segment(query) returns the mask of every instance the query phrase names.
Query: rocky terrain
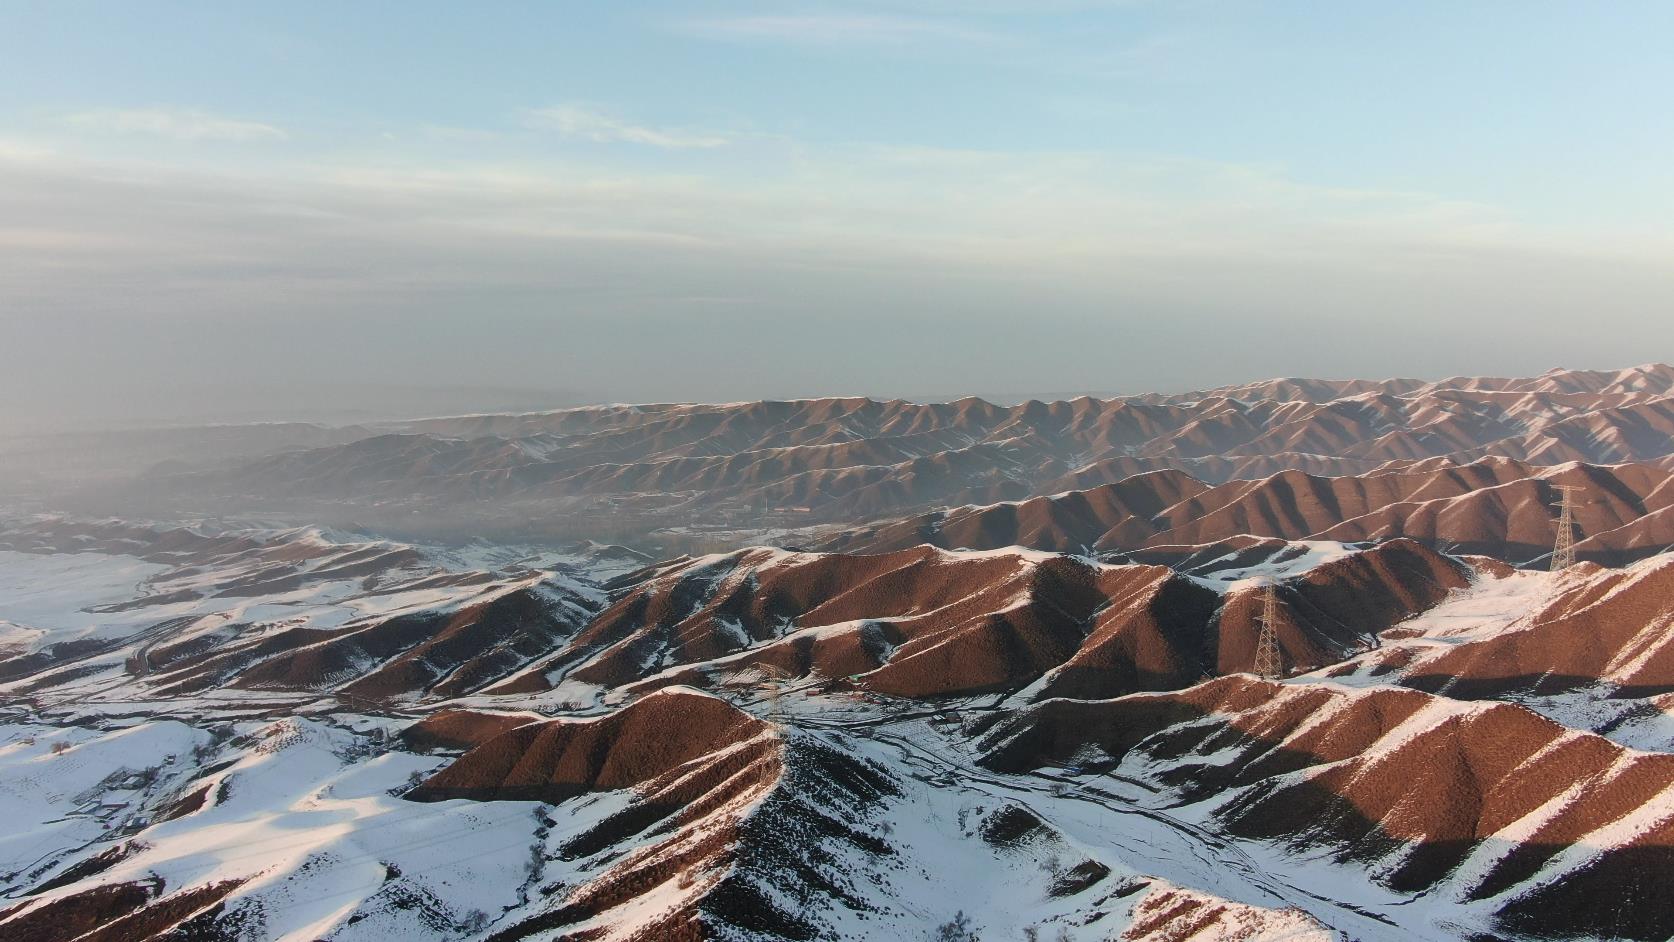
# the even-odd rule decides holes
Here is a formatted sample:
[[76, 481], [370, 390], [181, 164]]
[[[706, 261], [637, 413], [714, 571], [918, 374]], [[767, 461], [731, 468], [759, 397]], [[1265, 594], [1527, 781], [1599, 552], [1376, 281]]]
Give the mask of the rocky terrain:
[[[104, 518], [21, 509], [0, 523], [0, 932], [19, 940], [930, 940], [1669, 939], [1674, 928], [1674, 509], [1668, 367], [1497, 380], [1271, 383], [1195, 394], [1003, 407], [839, 401], [592, 409], [416, 422], [397, 433], [153, 474], [202, 488], [200, 516]], [[381, 528], [288, 527], [207, 516], [242, 488], [334, 506], [441, 504], [492, 529], [510, 499], [572, 500], [566, 539], [422, 541]], [[687, 518], [711, 545], [647, 555], [657, 538], [584, 525], [618, 497], [635, 527]], [[1575, 486], [1576, 564], [1550, 571], [1557, 486]], [[1278, 668], [1260, 671], [1264, 633]]]
[[1545, 562], [1552, 547], [1552, 510], [1561, 486], [1578, 487], [1584, 495], [1576, 507], [1577, 557], [1618, 565], [1674, 546], [1674, 470], [1646, 464], [1597, 465], [1574, 463], [1545, 467], [1504, 459], [1481, 459], [1462, 466], [1435, 460], [1372, 473], [1327, 478], [1291, 470], [1260, 479], [1211, 486], [1178, 472], [1147, 473], [1096, 488], [1012, 502], [954, 508], [838, 532], [824, 539], [822, 548], [871, 554], [924, 544], [960, 549], [986, 549], [1013, 545], [1053, 551], [1111, 555], [1173, 564], [1234, 540], [1261, 536], [1275, 541], [1326, 540], [1355, 543], [1405, 537], [1455, 552], [1489, 554], [1521, 565]]
[[[1655, 364], [1617, 371], [1555, 370], [1537, 378], [1357, 381], [1286, 380], [1178, 394], [1000, 404], [972, 398], [943, 404], [851, 399], [584, 407], [547, 413], [471, 416], [309, 432], [305, 426], [219, 430], [215, 435], [169, 434], [183, 446], [167, 461], [142, 438], [30, 443], [34, 467], [62, 452], [63, 482], [27, 482], [50, 493], [49, 506], [96, 514], [213, 514], [297, 525], [334, 524], [429, 540], [488, 535], [504, 541], [598, 539], [664, 552], [729, 548], [770, 533], [822, 524], [847, 526], [941, 508], [1087, 491], [1156, 471], [1180, 472], [1156, 495], [1127, 495], [1137, 504], [1095, 509], [1146, 515], [1151, 499], [1171, 506], [1202, 486], [1266, 479], [1286, 471], [1340, 479], [1411, 467], [1432, 469], [1499, 457], [1524, 466], [1644, 464], [1644, 475], [1674, 470], [1674, 366]], [[1660, 534], [1670, 527], [1665, 518], [1647, 525]]]

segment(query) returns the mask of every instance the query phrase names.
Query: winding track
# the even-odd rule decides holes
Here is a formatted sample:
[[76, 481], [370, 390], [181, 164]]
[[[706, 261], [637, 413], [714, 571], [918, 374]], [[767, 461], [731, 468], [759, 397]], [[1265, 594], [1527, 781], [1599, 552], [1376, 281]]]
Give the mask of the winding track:
[[[1152, 864], [1164, 860], [1195, 860], [1196, 866], [1185, 867], [1194, 879], [1176, 881], [1190, 887], [1232, 869], [1253, 892], [1244, 900], [1258, 905], [1290, 906], [1309, 913], [1346, 939], [1368, 942], [1406, 942], [1434, 928], [1426, 925], [1405, 929], [1386, 916], [1297, 886], [1262, 866], [1234, 842], [1159, 809], [1144, 807], [1077, 778], [1037, 769], [1035, 776], [1073, 789], [1051, 798], [1083, 802], [1103, 812], [1162, 826], [1140, 829], [1164, 838], [1145, 850], [1113, 840], [1109, 829], [1088, 833], [1080, 828], [1063, 828], [1053, 815], [1044, 813], [1024, 796], [1039, 797], [1053, 787], [981, 771], [971, 763], [958, 763], [906, 736], [884, 728], [928, 716], [987, 711], [992, 707], [973, 710], [941, 709], [848, 721], [828, 721], [797, 715], [793, 725], [829, 734], [850, 735], [864, 728], [873, 740], [896, 748], [908, 763], [925, 770], [934, 782], [971, 789], [1021, 806], [1037, 817], [1094, 844], [1107, 844], [1131, 859]], [[1138, 831], [1124, 831], [1121, 835], [1138, 837]]]

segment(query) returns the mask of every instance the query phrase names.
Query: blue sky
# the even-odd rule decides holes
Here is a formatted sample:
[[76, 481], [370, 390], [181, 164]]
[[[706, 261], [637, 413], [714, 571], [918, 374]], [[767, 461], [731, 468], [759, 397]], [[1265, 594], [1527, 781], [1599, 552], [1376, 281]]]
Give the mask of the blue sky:
[[1662, 3], [1266, 3], [1225, 0], [630, 3], [0, 3], [0, 312], [6, 372], [36, 403], [193, 384], [432, 381], [563, 389], [585, 399], [718, 398], [858, 392], [913, 395], [1175, 388], [1277, 375], [1500, 373], [1674, 358], [1674, 212], [1673, 5]]

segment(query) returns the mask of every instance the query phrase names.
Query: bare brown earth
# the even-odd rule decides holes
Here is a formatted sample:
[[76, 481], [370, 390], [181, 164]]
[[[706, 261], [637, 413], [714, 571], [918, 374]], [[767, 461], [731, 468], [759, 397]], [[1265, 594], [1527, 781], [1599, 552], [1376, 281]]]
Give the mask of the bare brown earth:
[[1180, 888], [1158, 888], [1148, 892], [1135, 908], [1133, 925], [1121, 935], [1121, 942], [1190, 942], [1194, 940], [1214, 940], [1218, 942], [1248, 942], [1264, 939], [1302, 937], [1301, 933], [1322, 928], [1306, 914], [1296, 910], [1266, 911], [1200, 895]]
[[1620, 571], [1581, 565], [1566, 572], [1552, 595], [1506, 630], [1483, 638], [1439, 646], [1410, 647], [1394, 638], [1386, 650], [1368, 656], [1363, 664], [1344, 666], [1392, 673], [1401, 684], [1462, 699], [1502, 698], [1518, 694], [1547, 695], [1602, 686], [1619, 699], [1649, 699], [1674, 693], [1674, 557], [1663, 556]]
[[[1254, 663], [1263, 591], [1253, 586], [1222, 598], [1177, 575], [1152, 591], [1125, 599], [1115, 596], [1076, 655], [1051, 675], [1039, 695], [1089, 699], [1112, 696], [1119, 692], [1179, 688], [1203, 677], [1250, 670]], [[1367, 647], [1379, 631], [1440, 602], [1452, 590], [1467, 585], [1469, 573], [1463, 566], [1409, 541], [1398, 540], [1314, 568], [1302, 576], [1285, 580], [1277, 591], [1279, 622], [1275, 629], [1285, 667], [1293, 672], [1309, 670], [1341, 660], [1345, 653]]]
[[[1432, 383], [1290, 380], [1185, 394], [999, 405], [975, 399], [930, 404], [857, 398], [705, 405], [678, 404], [590, 407], [547, 413], [424, 420], [386, 434], [214, 468], [166, 469], [148, 476], [125, 495], [177, 508], [235, 502], [245, 510], [305, 510], [314, 518], [369, 519], [434, 532], [491, 525], [497, 533], [568, 532], [639, 540], [664, 527], [856, 522], [943, 506], [1013, 500], [1115, 483], [1149, 471], [1177, 471], [1209, 483], [1262, 479], [1287, 471], [1345, 478], [1435, 461], [1464, 465], [1489, 456], [1534, 464], [1666, 463], [1674, 453], [1674, 367], [1658, 365], [1611, 372], [1560, 371], [1525, 379], [1456, 378]], [[566, 511], [547, 520], [530, 520], [535, 505]], [[116, 507], [123, 494], [100, 498]]]
[[1579, 557], [1617, 565], [1660, 551], [1674, 541], [1674, 471], [1650, 465], [1544, 467], [1505, 459], [1483, 459], [1464, 466], [1430, 463], [1347, 477], [1320, 477], [1290, 470], [1258, 481], [1237, 481], [1211, 487], [1177, 472], [1149, 473], [1089, 490], [1012, 503], [958, 508], [841, 532], [821, 544], [826, 550], [865, 553], [887, 552], [923, 543], [949, 548], [985, 549], [1014, 545], [1046, 550], [1131, 553], [1135, 558], [1173, 563], [1212, 547], [1251, 537], [1291, 540], [1315, 539], [1354, 542], [1407, 537], [1457, 552], [1486, 554], [1517, 563], [1538, 561], [1550, 552], [1558, 484], [1582, 487], [1576, 512]]
[[[764, 670], [786, 678], [848, 679], [876, 693], [918, 698], [1028, 690], [1028, 697], [1102, 698], [1149, 690], [1170, 690], [1253, 667], [1261, 598], [1253, 582], [1224, 587], [1178, 570], [1211, 575], [1228, 567], [1285, 560], [1298, 546], [1248, 537], [1181, 554], [1152, 550], [1160, 564], [1107, 565], [1076, 557], [1011, 550], [954, 554], [926, 546], [875, 555], [801, 553], [762, 549], [662, 563], [616, 581], [608, 607], [548, 589], [539, 578], [488, 583], [463, 602], [349, 623], [338, 629], [294, 628], [242, 633], [234, 628], [173, 643], [164, 632], [129, 659], [146, 685], [170, 696], [223, 687], [335, 693], [358, 708], [483, 692], [510, 695], [547, 691], [564, 679], [640, 692], [679, 683], [703, 688], [736, 683]], [[1342, 662], [1415, 687], [1469, 697], [1557, 691], [1609, 683], [1619, 696], [1641, 699], [1674, 692], [1674, 675], [1663, 650], [1669, 588], [1661, 572], [1602, 575], [1531, 618], [1532, 629], [1419, 656], [1379, 634], [1467, 584], [1473, 570], [1412, 540], [1393, 538], [1280, 581], [1277, 635], [1285, 668], [1298, 673]], [[180, 551], [190, 560], [243, 559], [267, 582], [274, 566], [305, 582], [369, 559], [405, 558], [400, 548], [259, 545], [183, 532], [161, 534], [170, 551], [116, 528], [101, 537], [158, 560]], [[0, 661], [5, 678], [38, 674], [47, 686], [104, 648], [70, 645]], [[385, 592], [430, 583], [437, 575], [398, 567], [365, 576]], [[1616, 581], [1633, 582], [1635, 591], [1611, 593]], [[1495, 563], [1479, 559], [1478, 571], [1489, 577]], [[1584, 612], [1590, 593], [1608, 598]]]
[[1219, 679], [1188, 690], [1094, 702], [1053, 699], [1039, 705], [987, 735], [984, 766], [1016, 772], [1067, 760], [1093, 745], [1125, 774], [1143, 776], [1186, 801], [1214, 798], [1214, 819], [1233, 834], [1288, 843], [1299, 849], [1327, 847], [1342, 861], [1355, 861], [1393, 889], [1439, 893], [1462, 902], [1489, 901], [1507, 928], [1565, 934], [1603, 927], [1623, 938], [1661, 939], [1674, 916], [1674, 756], [1638, 753], [1508, 704], [1468, 705], [1416, 691], [1383, 688], [1351, 692], [1327, 686], [1281, 685], [1242, 676]]
[[[560, 678], [641, 689], [680, 682], [700, 686], [766, 666], [783, 677], [852, 678], [869, 690], [905, 697], [932, 697], [1014, 690], [1044, 678], [1040, 696], [1108, 697], [1138, 690], [1176, 689], [1210, 675], [1249, 669], [1254, 660], [1256, 591], [1253, 586], [1226, 596], [1164, 566], [1106, 566], [1071, 557], [1010, 551], [965, 555], [921, 547], [877, 556], [825, 555], [758, 549], [653, 567], [567, 645], [489, 692], [524, 693], [548, 689]], [[1301, 670], [1335, 662], [1372, 645], [1378, 632], [1432, 605], [1466, 582], [1467, 569], [1413, 542], [1397, 539], [1282, 581], [1279, 641], [1288, 665]]]
[[[562, 848], [566, 858], [598, 860], [598, 876], [556, 898], [550, 907], [494, 934], [496, 942], [527, 938], [563, 930], [565, 938], [588, 938], [591, 928], [656, 887], [673, 905], [640, 921], [635, 940], [729, 939], [743, 929], [780, 938], [806, 938], [813, 931], [806, 914], [785, 908], [783, 900], [809, 896], [841, 905], [846, 890], [809, 864], [831, 844], [887, 855], [888, 847], [862, 829], [881, 797], [899, 792], [885, 771], [814, 742], [793, 741], [719, 699], [694, 691], [666, 690], [641, 699], [617, 713], [591, 720], [539, 722], [502, 732], [467, 753], [407, 795], [414, 800], [538, 800], [557, 803], [592, 792], [632, 789], [631, 802]], [[667, 884], [677, 878], [680, 886], [671, 900]]]
[[237, 880], [221, 881], [166, 895], [160, 879], [150, 883], [128, 883], [104, 885], [44, 902], [28, 900], [0, 912], [0, 937], [17, 942], [146, 942], [181, 938], [180, 926], [194, 917], [211, 911], [245, 881]]
[[[828, 605], [833, 624], [849, 623], [855, 606], [907, 620], [952, 612], [985, 589], [1041, 591], [1041, 566], [1076, 562], [1073, 570], [1050, 569], [1050, 593], [1089, 594], [1092, 627], [1076, 655], [1042, 675], [1032, 705], [1001, 719], [981, 740], [983, 766], [1011, 774], [1074, 763], [1148, 785], [1171, 804], [1205, 803], [1206, 824], [1237, 836], [1287, 845], [1296, 853], [1324, 854], [1400, 892], [1423, 894], [1487, 912], [1508, 936], [1606, 934], [1628, 939], [1664, 939], [1674, 912], [1674, 756], [1635, 751], [1503, 702], [1469, 703], [1450, 695], [1493, 658], [1471, 658], [1442, 696], [1394, 685], [1357, 689], [1305, 680], [1279, 684], [1240, 674], [1194, 684], [1183, 653], [1216, 636], [1201, 625], [1190, 632], [1191, 597], [1158, 601], [1161, 592], [1197, 590], [1216, 631], [1247, 617], [1253, 593], [1236, 592], [1217, 610], [1214, 592], [1159, 567], [1099, 567], [1061, 557], [995, 553], [965, 558], [980, 576], [967, 583], [960, 558], [922, 548], [896, 557], [834, 557], [759, 551], [652, 568], [624, 597], [699, 636], [714, 635], [716, 612], [727, 611], [737, 625], [772, 624]], [[768, 830], [751, 830], [752, 817], [695, 829], [703, 810], [756, 801], [768, 790], [789, 800], [788, 772], [811, 747], [696, 691], [671, 690], [599, 719], [522, 725], [484, 743], [424, 786], [418, 797], [530, 798], [564, 801], [598, 789], [631, 788], [645, 796], [576, 842], [569, 852], [583, 857], [634, 843], [627, 860], [502, 938], [512, 939], [566, 925], [585, 938], [586, 926], [678, 871], [716, 873], [716, 861], [748, 860]], [[1466, 585], [1511, 575], [1488, 564], [1476, 572], [1409, 541], [1395, 541], [1321, 565], [1284, 582], [1281, 637], [1296, 667], [1330, 639], [1324, 626], [1358, 625], [1335, 642], [1347, 646]], [[1589, 645], [1532, 642], [1545, 630], [1597, 635], [1604, 660], [1581, 662], [1576, 674], [1611, 677], [1597, 665], [1631, 652], [1636, 671], [1652, 669], [1670, 632], [1668, 563], [1616, 571], [1578, 565], [1524, 625], [1495, 637], [1523, 640], [1509, 658], [1597, 657]], [[1236, 936], [1271, 927], [1272, 912], [1252, 914], [1218, 900], [1155, 887], [1134, 908], [1133, 939]], [[726, 938], [719, 921], [767, 912], [772, 932], [796, 925], [794, 915], [759, 907], [762, 866], [741, 884], [690, 882], [691, 896], [644, 938]], [[1024, 811], [985, 822], [982, 839], [999, 846], [1025, 842], [1044, 825]], [[1145, 693], [1141, 667], [1182, 689]], [[984, 664], [978, 654], [949, 657], [936, 671]], [[822, 778], [843, 762], [825, 755], [809, 761]], [[755, 603], [763, 599], [796, 599], [795, 609]], [[833, 838], [875, 849], [851, 830]], [[644, 835], [686, 834], [667, 847]], [[913, 585], [935, 586], [928, 596], [914, 596]], [[1621, 675], [1645, 686], [1649, 673]], [[1467, 657], [1474, 641], [1446, 656]]]
[[[788, 677], [791, 684], [849, 684], [882, 699], [1018, 695], [936, 705], [982, 714], [981, 765], [1015, 775], [1076, 764], [1207, 830], [1342, 864], [1397, 892], [1492, 916], [1497, 936], [1666, 939], [1674, 922], [1674, 754], [1635, 750], [1507, 701], [1585, 691], [1657, 712], [1674, 705], [1674, 561], [1643, 558], [1674, 542], [1674, 369], [1655, 368], [1517, 379], [1360, 382], [1287, 380], [1193, 394], [998, 406], [975, 399], [940, 405], [858, 400], [606, 408], [418, 422], [394, 435], [166, 478], [188, 488], [356, 504], [372, 494], [397, 506], [560, 500], [578, 513], [666, 514], [662, 521], [854, 520], [970, 500], [981, 504], [848, 529], [817, 553], [755, 548], [668, 560], [609, 583], [604, 604], [534, 575], [437, 572], [408, 547], [64, 523], [7, 530], [0, 549], [126, 553], [188, 571], [222, 566], [234, 575], [200, 591], [254, 599], [347, 578], [369, 595], [448, 585], [470, 597], [321, 629], [234, 625], [208, 633], [161, 621], [129, 649], [77, 642], [0, 661], [0, 680], [45, 690], [102, 657], [165, 696], [229, 687], [329, 694], [357, 712], [479, 694], [518, 710], [522, 696], [585, 681], [629, 702], [615, 713], [560, 720], [483, 708], [436, 713], [402, 732], [408, 749], [465, 752], [408, 795], [416, 801], [542, 801], [574, 814], [611, 809], [558, 850], [584, 877], [548, 887], [493, 938], [598, 938], [606, 925], [638, 920], [638, 940], [812, 938], [818, 927], [797, 902], [858, 906], [841, 876], [808, 865], [828, 848], [862, 852], [884, 869], [922, 864], [895, 859], [879, 809], [904, 781], [838, 747], [848, 734], [762, 720], [698, 690]], [[125, 882], [0, 910], [0, 938], [206, 938], [229, 884], [170, 894], [160, 885]], [[1556, 484], [1582, 485], [1580, 563], [1505, 628], [1455, 636], [1398, 625], [1468, 587], [1524, 577], [1496, 559], [1538, 564], [1549, 545]], [[1260, 937], [1277, 917], [1185, 889], [1123, 878], [1089, 858], [1053, 877], [1054, 899], [1100, 885], [1100, 900], [1127, 899], [1133, 940]], [[1252, 677], [1261, 583], [1237, 572], [1260, 563], [1281, 572], [1309, 539], [1352, 544], [1346, 556], [1278, 578], [1278, 641], [1287, 670], [1308, 674], [1280, 684]], [[1052, 826], [1018, 806], [972, 821], [970, 838], [1008, 849], [1037, 841]], [[210, 791], [169, 793], [175, 827], [209, 816]], [[166, 580], [113, 611], [140, 611], [193, 597]], [[113, 850], [66, 871], [86, 880], [123, 858]]]
[[478, 710], [450, 709], [433, 713], [403, 730], [399, 736], [404, 744], [416, 751], [425, 752], [440, 750], [469, 750], [481, 745], [503, 733], [529, 723], [539, 721], [537, 717], [529, 714], [499, 713]]
[[[739, 820], [745, 808], [777, 785], [783, 774], [782, 746], [763, 723], [717, 699], [692, 692], [664, 691], [599, 720], [543, 722], [511, 729], [480, 744], [407, 795], [413, 800], [536, 800], [556, 803], [591, 792], [638, 788], [633, 803], [571, 842], [564, 855], [583, 858], [622, 847], [628, 854], [602, 876], [568, 893], [554, 909], [495, 934], [497, 940], [518, 939], [564, 927], [581, 927], [683, 873], [701, 874], [726, 867], [740, 841]], [[700, 903], [706, 886], [690, 885], [679, 905], [659, 914], [640, 930], [644, 938], [705, 939]], [[640, 843], [651, 831], [666, 835]]]
[[772, 751], [764, 736], [766, 725], [715, 697], [669, 689], [637, 701], [628, 708], [599, 720], [558, 720], [519, 724], [488, 739], [407, 794], [412, 800], [433, 801], [464, 797], [479, 800], [533, 800], [557, 803], [585, 792], [623, 789], [649, 781], [687, 763], [759, 739]]
[[[322, 581], [351, 579], [368, 596], [448, 588], [453, 600], [326, 627], [172, 619], [127, 638], [62, 644], [0, 660], [0, 681], [17, 679], [27, 691], [44, 690], [104, 663], [125, 662], [126, 673], [160, 695], [179, 696], [224, 688], [332, 694], [357, 709], [483, 693], [513, 696], [550, 690], [566, 680], [639, 692], [675, 684], [714, 688], [764, 671], [788, 678], [853, 679], [871, 691], [906, 697], [941, 697], [1013, 691], [1041, 682], [1030, 695], [1100, 697], [1187, 686], [1204, 677], [1250, 669], [1254, 659], [1257, 599], [1250, 584], [1230, 589], [1176, 572], [1288, 559], [1305, 548], [1278, 541], [1230, 541], [1195, 563], [1108, 565], [1073, 556], [1012, 550], [956, 554], [925, 546], [876, 555], [801, 553], [761, 548], [657, 564], [610, 582], [608, 604], [538, 574], [446, 573], [420, 563], [410, 549], [394, 544], [337, 544], [311, 539], [270, 541], [112, 527], [99, 545], [180, 564], [141, 594], [215, 571], [218, 581], [191, 583], [210, 593], [231, 585], [262, 584], [284, 593]], [[1391, 540], [1282, 581], [1279, 640], [1288, 667], [1304, 670], [1342, 660], [1373, 646], [1379, 631], [1432, 605], [1465, 580], [1466, 568], [1410, 540]], [[88, 534], [75, 526], [21, 532], [75, 546]]]
[[233, 634], [178, 647], [162, 646], [152, 652], [148, 679], [167, 693], [187, 693], [220, 686], [265, 689], [335, 691], [352, 700], [370, 703], [413, 696], [447, 697], [473, 693], [559, 645], [584, 624], [591, 610], [584, 600], [566, 595], [535, 578], [489, 584], [467, 602], [364, 620], [334, 629], [301, 627], [244, 636]]
[[[471, 693], [549, 650], [578, 628], [587, 613], [567, 610], [556, 597], [534, 586], [486, 592], [484, 599], [448, 612], [420, 611], [334, 632], [302, 648], [267, 659], [239, 675], [237, 686], [300, 688], [353, 677], [341, 690], [353, 696], [373, 700], [416, 693], [445, 697]], [[369, 670], [362, 666], [370, 662], [379, 665]]]

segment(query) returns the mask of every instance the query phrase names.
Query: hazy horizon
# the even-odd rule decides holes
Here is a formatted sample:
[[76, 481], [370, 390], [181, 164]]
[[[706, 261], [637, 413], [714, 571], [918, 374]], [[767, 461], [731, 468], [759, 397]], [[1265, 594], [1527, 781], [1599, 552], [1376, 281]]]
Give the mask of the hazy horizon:
[[[1200, 385], [1147, 388], [1000, 390], [839, 390], [810, 394], [764, 394], [749, 400], [677, 398], [636, 400], [590, 397], [582, 390], [496, 387], [404, 386], [324, 386], [298, 391], [277, 387], [156, 389], [110, 401], [77, 403], [74, 409], [59, 401], [53, 414], [14, 401], [0, 409], [0, 436], [13, 435], [32, 437], [63, 432], [73, 434], [207, 426], [306, 423], [328, 426], [376, 425], [418, 419], [468, 415], [533, 413], [611, 404], [691, 403], [703, 404], [761, 400], [776, 401], [828, 398], [864, 398], [935, 403], [973, 397], [1008, 406], [1030, 400], [1061, 401], [1086, 396], [1103, 399], [1159, 394], [1173, 394], [1280, 379], [1437, 381], [1459, 376], [1505, 377], [1513, 374], [1478, 374], [1361, 376], [1333, 375], [1259, 375]], [[1649, 363], [1557, 366], [1518, 375], [1535, 376], [1556, 370], [1613, 371], [1653, 364]]]
[[1250, 7], [1208, 1], [949, 4], [928, 0], [772, 4], [745, 0], [566, 8], [294, 4], [242, 10], [197, 4], [0, 3], [0, 187], [0, 422], [48, 427], [496, 409], [501, 402], [708, 401], [857, 394], [930, 398], [1002, 393], [1183, 391], [1278, 376], [1523, 375], [1674, 359], [1674, 186], [1662, 158], [1674, 148], [1674, 123], [1652, 91], [1674, 87], [1674, 62], [1661, 51], [1674, 9], [1655, 3]]

